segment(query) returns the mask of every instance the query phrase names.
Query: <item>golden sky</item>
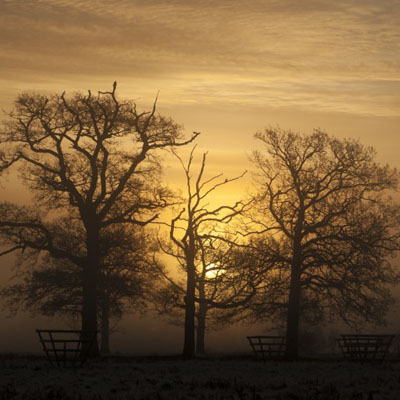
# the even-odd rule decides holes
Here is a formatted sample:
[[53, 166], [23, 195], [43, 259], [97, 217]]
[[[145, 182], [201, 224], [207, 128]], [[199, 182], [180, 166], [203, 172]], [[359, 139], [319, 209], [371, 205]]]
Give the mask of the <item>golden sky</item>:
[[[317, 127], [337, 136], [358, 138], [364, 143], [376, 147], [380, 160], [400, 167], [400, 0], [392, 0], [87, 0], [0, 0], [0, 109], [9, 110], [15, 97], [23, 91], [48, 92], [99, 90], [111, 89], [113, 80], [118, 80], [118, 90], [121, 97], [136, 99], [139, 107], [148, 108], [159, 91], [159, 110], [183, 124], [188, 132], [201, 131], [198, 150], [209, 150], [209, 173], [223, 171], [230, 177], [249, 167], [247, 156], [257, 145], [252, 136], [267, 124], [309, 133]], [[13, 194], [3, 192], [1, 198], [9, 198]]]
[[22, 91], [105, 90], [117, 79], [121, 96], [137, 99], [138, 104], [147, 107], [160, 90], [159, 110], [172, 116], [189, 130], [201, 130], [200, 145], [224, 160], [223, 166], [246, 164], [246, 153], [257, 145], [252, 138], [254, 132], [269, 124], [306, 132], [318, 127], [338, 136], [352, 136], [376, 147], [382, 160], [396, 163], [399, 143], [400, 106], [400, 2], [396, 0], [304, 0], [217, 0], [84, 0], [0, 0], [0, 108], [9, 109], [15, 96]]

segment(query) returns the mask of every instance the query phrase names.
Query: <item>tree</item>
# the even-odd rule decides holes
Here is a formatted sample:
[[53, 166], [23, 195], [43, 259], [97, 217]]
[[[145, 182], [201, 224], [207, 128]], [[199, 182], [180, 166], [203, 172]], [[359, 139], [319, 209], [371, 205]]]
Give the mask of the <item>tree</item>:
[[152, 232], [133, 225], [133, 226], [122, 226], [115, 228], [104, 237], [105, 247], [111, 249], [104, 252], [101, 265], [99, 284], [99, 312], [102, 324], [101, 333], [102, 343], [102, 353], [109, 353], [110, 317], [117, 319], [121, 318], [127, 309], [142, 310], [146, 308], [149, 296], [154, 286], [161, 277], [159, 273], [158, 262], [153, 255], [157, 248], [155, 238]]
[[[255, 294], [257, 283], [264, 276], [266, 268], [271, 268], [270, 264], [260, 264], [258, 269], [257, 260], [250, 257], [246, 247], [236, 244], [227, 243], [225, 236], [222, 240], [211, 240], [209, 251], [205, 252], [207, 247], [204, 242], [199, 248], [195, 262], [195, 312], [194, 316], [195, 324], [195, 354], [205, 354], [205, 336], [207, 330], [220, 328], [245, 318], [248, 303]], [[152, 294], [153, 301], [159, 314], [166, 315], [169, 321], [175, 325], [181, 325], [185, 315], [186, 305], [184, 301], [186, 297], [186, 289], [185, 281], [163, 271], [164, 279]], [[164, 243], [163, 250], [178, 260], [179, 270], [186, 275], [186, 264], [184, 256], [174, 247]]]
[[292, 360], [298, 356], [298, 342], [300, 315], [310, 311], [313, 316], [330, 314], [337, 315], [349, 323], [361, 317], [368, 321], [381, 322], [391, 300], [388, 285], [398, 281], [398, 275], [389, 259], [399, 248], [399, 206], [391, 201], [386, 192], [397, 189], [398, 175], [396, 170], [375, 161], [375, 152], [372, 148], [361, 145], [358, 141], [347, 139], [339, 140], [318, 130], [308, 136], [278, 129], [269, 128], [254, 136], [266, 146], [266, 156], [260, 151], [253, 152], [253, 160], [258, 170], [256, 177], [257, 190], [253, 197], [255, 204], [251, 217], [255, 231], [272, 236], [265, 250], [286, 265], [286, 273], [289, 278], [287, 300], [285, 301], [287, 346], [287, 357]]
[[[56, 229], [50, 224], [55, 214], [73, 215], [81, 221], [85, 232], [84, 248], [86, 257], [82, 277], [82, 331], [97, 331], [97, 303], [96, 299], [100, 261], [100, 236], [103, 229], [120, 224], [133, 224], [144, 226], [156, 219], [158, 210], [167, 206], [171, 201], [171, 192], [161, 184], [161, 165], [158, 151], [184, 145], [194, 140], [198, 133], [194, 133], [187, 141], [183, 139], [181, 127], [171, 120], [156, 113], [156, 102], [150, 112], [138, 112], [134, 101], [120, 101], [116, 96], [116, 81], [111, 92], [99, 92], [95, 97], [89, 90], [88, 95], [78, 93], [67, 99], [65, 94], [50, 96], [27, 94], [20, 95], [15, 102], [15, 108], [0, 131], [1, 159], [0, 171], [4, 171], [15, 165], [20, 164], [21, 179], [30, 189], [41, 212], [36, 212], [21, 219], [20, 211], [25, 212], [15, 205], [3, 204], [0, 213], [0, 227], [5, 235], [12, 234], [12, 229], [25, 229], [30, 231], [31, 239], [24, 243], [25, 247], [39, 248], [50, 253], [54, 258], [64, 258], [77, 261], [57, 247]], [[94, 354], [98, 351], [95, 345]]]
[[[164, 307], [171, 306], [184, 308], [185, 312], [184, 337], [184, 345], [183, 354], [186, 359], [192, 358], [195, 353], [195, 320], [197, 314], [197, 352], [204, 352], [204, 336], [207, 313], [210, 308], [228, 309], [244, 304], [254, 293], [254, 286], [250, 279], [244, 279], [245, 273], [241, 272], [242, 277], [223, 261], [227, 258], [226, 253], [230, 251], [235, 244], [234, 240], [229, 238], [220, 230], [245, 210], [246, 204], [240, 201], [231, 206], [225, 205], [210, 207], [209, 202], [209, 195], [218, 188], [238, 179], [243, 175], [230, 179], [222, 179], [220, 174], [204, 180], [204, 175], [207, 153], [203, 154], [200, 170], [195, 179], [191, 176], [194, 148], [190, 154], [188, 164], [184, 164], [181, 158], [177, 155], [185, 172], [187, 192], [186, 206], [171, 220], [169, 236], [171, 244], [160, 243], [163, 251], [177, 260], [181, 268], [185, 273], [185, 283], [181, 284], [172, 279], [168, 275], [164, 275], [170, 284], [160, 292]], [[209, 273], [215, 271], [214, 277], [210, 278]], [[199, 307], [196, 314], [196, 301]], [[223, 244], [229, 246], [223, 250]], [[184, 294], [184, 302], [180, 300]]]
[[[153, 264], [151, 255], [154, 250], [154, 240], [150, 234], [137, 226], [116, 226], [103, 231], [100, 237], [100, 245], [101, 251], [98, 289], [97, 293], [98, 305], [98, 314], [101, 325], [100, 333], [101, 341], [101, 353], [106, 354], [110, 352], [110, 318], [118, 320], [125, 313], [127, 308], [143, 309], [146, 304], [146, 298], [151, 288], [159, 277], [158, 270]], [[74, 324], [81, 313], [82, 301], [82, 283], [80, 278], [82, 274], [85, 261], [84, 249], [79, 245], [84, 238], [84, 230], [77, 224], [71, 226], [71, 220], [58, 221], [59, 231], [64, 230], [65, 242], [69, 244], [74, 243], [73, 247], [76, 251], [75, 257], [80, 259], [81, 263], [73, 263], [66, 259], [54, 259], [47, 253], [40, 255], [40, 251], [29, 249], [19, 255], [17, 269], [18, 283], [7, 286], [0, 291], [0, 295], [6, 300], [6, 304], [11, 314], [15, 314], [19, 309], [50, 316], [57, 314], [64, 315], [72, 320]]]

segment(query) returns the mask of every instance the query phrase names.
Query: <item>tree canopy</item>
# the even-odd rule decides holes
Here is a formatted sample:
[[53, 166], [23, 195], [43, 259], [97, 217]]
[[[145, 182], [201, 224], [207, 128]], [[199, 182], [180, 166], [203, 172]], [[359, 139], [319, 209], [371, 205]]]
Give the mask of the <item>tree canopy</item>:
[[0, 234], [6, 238], [13, 235], [14, 230], [29, 229], [29, 239], [18, 247], [39, 247], [54, 257], [71, 259], [71, 256], [58, 248], [54, 219], [61, 215], [80, 221], [86, 235], [83, 244], [86, 257], [82, 276], [83, 301], [82, 308], [82, 331], [97, 331], [96, 295], [100, 262], [100, 234], [105, 228], [119, 224], [133, 224], [143, 226], [156, 219], [158, 211], [173, 202], [171, 192], [162, 184], [161, 173], [160, 150], [186, 145], [195, 139], [197, 131], [188, 139], [184, 138], [181, 127], [172, 120], [157, 113], [155, 104], [150, 112], [139, 112], [134, 101], [120, 101], [116, 94], [116, 81], [112, 90], [95, 94], [89, 91], [87, 95], [76, 93], [69, 97], [65, 93], [49, 96], [33, 94], [22, 94], [16, 99], [14, 108], [0, 130], [0, 171], [5, 171], [15, 165], [19, 167], [21, 180], [31, 190], [38, 210], [29, 213], [27, 208], [22, 208], [12, 204], [2, 204], [0, 208]]
[[[268, 236], [266, 251], [274, 258], [281, 261], [287, 277], [287, 296], [284, 302], [287, 318], [288, 358], [297, 358], [300, 312], [312, 311], [313, 315], [337, 314], [349, 323], [360, 317], [370, 321], [381, 321], [392, 299], [387, 286], [398, 281], [398, 275], [390, 259], [400, 247], [399, 205], [390, 199], [389, 192], [397, 189], [399, 179], [398, 172], [389, 166], [377, 163], [375, 151], [352, 139], [338, 139], [318, 130], [308, 136], [278, 129], [268, 128], [263, 132], [256, 133], [256, 137], [265, 147], [265, 151], [259, 150], [253, 152], [253, 161], [258, 171], [255, 177], [257, 189], [253, 196], [255, 203], [250, 216], [254, 231]], [[267, 307], [269, 293], [265, 293]]]
[[[171, 311], [171, 306], [184, 308], [185, 313], [184, 358], [193, 358], [196, 349], [199, 353], [204, 353], [204, 338], [208, 311], [212, 308], [233, 308], [243, 303], [254, 294], [254, 288], [250, 279], [245, 280], [243, 271], [236, 270], [230, 265], [221, 263], [228, 258], [227, 254], [235, 244], [233, 240], [228, 240], [226, 234], [222, 232], [233, 219], [242, 213], [246, 206], [245, 202], [239, 201], [231, 205], [223, 204], [210, 206], [210, 199], [216, 190], [238, 179], [243, 175], [228, 179], [222, 179], [222, 173], [206, 178], [205, 173], [207, 153], [203, 155], [198, 173], [193, 176], [193, 170], [194, 146], [186, 163], [177, 155], [185, 174], [186, 191], [183, 207], [175, 216], [169, 225], [169, 241], [159, 242], [163, 251], [176, 259], [185, 279], [185, 283], [172, 279], [166, 273], [167, 284], [158, 293], [158, 300], [166, 307], [166, 311]], [[197, 318], [197, 346], [195, 346], [195, 322]], [[210, 278], [206, 272], [214, 272], [214, 277]]]
[[[18, 255], [14, 283], [8, 285], [0, 290], [0, 295], [5, 301], [4, 306], [11, 315], [22, 310], [49, 316], [64, 316], [74, 325], [79, 321], [82, 305], [82, 286], [81, 277], [85, 263], [84, 238], [84, 231], [77, 222], [73, 225], [69, 219], [57, 219], [58, 237], [64, 237], [63, 243], [58, 243], [59, 249], [62, 245], [69, 255], [76, 257], [75, 263], [66, 258], [58, 259], [51, 257], [50, 253], [32, 248], [26, 249]], [[145, 310], [150, 291], [161, 276], [153, 261], [153, 254], [156, 246], [154, 234], [135, 225], [117, 225], [101, 231], [100, 240], [101, 253], [97, 292], [97, 310], [101, 324], [100, 332], [101, 342], [101, 354], [110, 353], [110, 320], [118, 321], [128, 309]], [[20, 235], [19, 240], [23, 241], [24, 237]]]

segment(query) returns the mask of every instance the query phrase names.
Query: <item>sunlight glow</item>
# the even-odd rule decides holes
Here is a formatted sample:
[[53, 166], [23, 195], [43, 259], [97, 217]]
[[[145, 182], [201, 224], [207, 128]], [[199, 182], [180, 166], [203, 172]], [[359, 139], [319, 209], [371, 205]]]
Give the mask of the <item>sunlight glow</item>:
[[226, 272], [225, 270], [216, 264], [212, 263], [211, 263], [205, 268], [207, 269], [206, 274], [206, 278], [210, 279], [214, 279], [220, 276]]

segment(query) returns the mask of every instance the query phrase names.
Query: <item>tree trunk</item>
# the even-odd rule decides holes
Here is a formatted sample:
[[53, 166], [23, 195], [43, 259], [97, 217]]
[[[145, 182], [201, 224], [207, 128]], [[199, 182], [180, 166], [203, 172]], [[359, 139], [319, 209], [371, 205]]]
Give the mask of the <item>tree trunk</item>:
[[99, 350], [97, 338], [97, 333], [95, 338], [95, 342], [91, 345], [90, 340], [93, 334], [98, 329], [97, 320], [97, 283], [100, 260], [99, 255], [99, 232], [95, 227], [91, 226], [89, 230], [87, 227], [87, 262], [83, 270], [82, 283], [83, 298], [82, 315], [82, 323], [81, 328], [83, 332], [82, 335], [84, 341], [82, 345], [82, 350], [91, 357], [95, 357], [99, 355]]
[[194, 260], [192, 259], [187, 266], [187, 283], [185, 301], [185, 321], [184, 344], [183, 355], [184, 359], [190, 359], [194, 357], [195, 353], [195, 269]]
[[196, 353], [199, 354], [205, 354], [205, 338], [206, 322], [207, 308], [207, 304], [200, 302], [199, 305], [199, 311], [197, 315], [197, 322], [196, 343]]
[[299, 332], [300, 310], [301, 284], [301, 265], [297, 259], [293, 260], [291, 271], [290, 289], [289, 293], [288, 308], [287, 319], [286, 342], [286, 359], [290, 360], [294, 360], [298, 358], [299, 346]]
[[105, 355], [110, 353], [110, 342], [109, 321], [109, 304], [108, 299], [104, 299], [104, 301], [102, 305], [101, 320], [101, 350], [100, 350], [102, 355]]

